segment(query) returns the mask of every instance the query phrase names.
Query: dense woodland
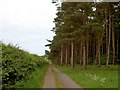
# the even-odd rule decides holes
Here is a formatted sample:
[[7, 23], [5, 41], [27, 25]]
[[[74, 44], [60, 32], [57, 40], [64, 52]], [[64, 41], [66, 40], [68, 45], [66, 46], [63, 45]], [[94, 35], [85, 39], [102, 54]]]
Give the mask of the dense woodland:
[[75, 64], [80, 64], [84, 69], [89, 65], [98, 65], [96, 66], [106, 65], [107, 67], [111, 64], [118, 64], [120, 61], [120, 13], [120, 3], [118, 2], [71, 2], [73, 3], [67, 2], [62, 2], [61, 4], [59, 3], [54, 3], [57, 7], [57, 14], [56, 12], [57, 17], [54, 19], [55, 27], [51, 30], [56, 34], [54, 37], [52, 41], [48, 39], [49, 44], [45, 46], [49, 46], [51, 50], [50, 52], [46, 51], [46, 54], [48, 54], [50, 59], [55, 63], [61, 65], [67, 65], [72, 67], [73, 69]]

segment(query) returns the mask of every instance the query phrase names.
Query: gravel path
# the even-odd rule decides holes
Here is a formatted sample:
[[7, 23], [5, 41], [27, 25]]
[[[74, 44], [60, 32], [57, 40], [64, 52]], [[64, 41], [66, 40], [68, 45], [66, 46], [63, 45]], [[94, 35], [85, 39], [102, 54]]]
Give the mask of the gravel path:
[[53, 68], [49, 66], [45, 76], [43, 87], [44, 88], [56, 88], [56, 85], [55, 82], [56, 84], [54, 76], [52, 69]]
[[[49, 67], [46, 73], [44, 82], [43, 87], [44, 88], [79, 88], [81, 87], [72, 80], [65, 74], [59, 71], [59, 70], [52, 66], [49, 66]], [[81, 88], [80, 90], [82, 90]]]

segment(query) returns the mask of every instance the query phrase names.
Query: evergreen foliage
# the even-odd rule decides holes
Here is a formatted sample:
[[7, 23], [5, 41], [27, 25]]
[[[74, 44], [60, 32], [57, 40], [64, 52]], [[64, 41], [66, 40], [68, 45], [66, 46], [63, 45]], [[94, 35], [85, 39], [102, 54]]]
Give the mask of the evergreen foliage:
[[56, 35], [52, 41], [51, 43], [46, 46], [50, 46], [51, 50], [49, 54], [49, 58], [55, 63], [62, 65], [67, 64], [65, 65], [69, 65], [73, 67], [75, 63], [79, 64], [84, 67], [85, 69], [88, 64], [93, 64], [101, 66], [101, 65], [106, 64], [107, 68], [110, 64], [118, 64], [120, 58], [119, 55], [120, 45], [119, 47], [120, 39], [119, 40], [120, 33], [120, 29], [119, 31], [120, 25], [120, 3], [118, 2], [70, 2], [63, 2], [58, 4], [57, 7], [57, 16], [54, 20], [55, 24], [55, 26], [52, 31], [55, 32]]

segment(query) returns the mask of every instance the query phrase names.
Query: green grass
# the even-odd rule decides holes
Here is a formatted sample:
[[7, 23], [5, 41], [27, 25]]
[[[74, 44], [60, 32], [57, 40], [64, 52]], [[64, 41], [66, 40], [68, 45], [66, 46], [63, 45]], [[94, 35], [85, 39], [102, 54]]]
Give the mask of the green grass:
[[84, 70], [81, 69], [79, 65], [76, 65], [74, 69], [70, 68], [72, 67], [62, 66], [63, 67], [55, 65], [55, 67], [56, 67], [66, 74], [77, 83], [83, 88], [118, 88], [118, 67], [117, 65], [111, 66], [108, 68], [107, 68], [104, 66], [100, 67], [94, 66], [90, 65], [92, 66], [88, 66], [88, 69]]
[[39, 68], [37, 69], [39, 70], [37, 70], [30, 75], [28, 77], [26, 80], [19, 82], [16, 83], [15, 87], [18, 88], [42, 88], [43, 83], [44, 79], [45, 73], [48, 67], [48, 65], [44, 65]]

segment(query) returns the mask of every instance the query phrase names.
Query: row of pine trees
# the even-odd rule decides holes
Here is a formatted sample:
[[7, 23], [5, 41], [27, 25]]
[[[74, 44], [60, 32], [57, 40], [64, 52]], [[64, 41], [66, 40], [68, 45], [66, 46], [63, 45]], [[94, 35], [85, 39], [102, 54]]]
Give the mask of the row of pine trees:
[[84, 68], [88, 67], [86, 66], [92, 64], [100, 66], [103, 65], [109, 66], [109, 64], [118, 64], [120, 56], [119, 57], [120, 45], [120, 3], [118, 2], [64, 2], [60, 3], [56, 3], [57, 7], [57, 14], [56, 12], [57, 17], [54, 19], [55, 27], [51, 30], [56, 34], [54, 37], [52, 41], [48, 40], [49, 44], [45, 46], [50, 46], [51, 51], [47, 54], [49, 54], [49, 58], [55, 63], [61, 65], [69, 65], [73, 68], [75, 64], [79, 64]]

